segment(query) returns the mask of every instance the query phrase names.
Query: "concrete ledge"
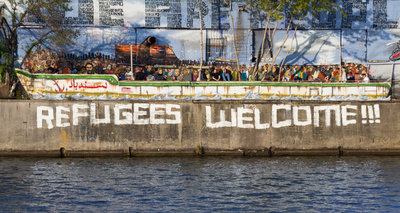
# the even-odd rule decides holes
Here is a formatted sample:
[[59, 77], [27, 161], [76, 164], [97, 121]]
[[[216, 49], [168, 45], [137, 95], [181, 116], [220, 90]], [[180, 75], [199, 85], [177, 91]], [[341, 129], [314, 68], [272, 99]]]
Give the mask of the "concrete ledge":
[[329, 149], [307, 150], [298, 150], [271, 149], [267, 150], [205, 150], [203, 154], [198, 154], [194, 151], [136, 151], [130, 154], [127, 150], [113, 151], [65, 151], [65, 156], [63, 156], [60, 150], [48, 151], [0, 151], [0, 157], [37, 157], [56, 158], [61, 157], [74, 158], [97, 157], [187, 157], [206, 156], [234, 156], [239, 157], [243, 156], [248, 157], [274, 157], [297, 156], [400, 156], [400, 149], [393, 149], [389, 150], [383, 149], [368, 150], [352, 149], [347, 150], [345, 149]]
[[378, 149], [376, 150], [343, 150], [343, 155], [346, 156], [400, 156], [400, 149], [389, 149], [391, 150], [385, 149]]
[[44, 157], [49, 158], [60, 157], [60, 153], [57, 149], [57, 151], [0, 151], [0, 157]]
[[252, 157], [293, 156], [332, 156], [355, 155], [400, 155], [400, 141], [398, 135], [400, 128], [400, 102], [299, 102], [215, 101], [137, 101], [32, 101], [6, 100], [0, 102], [0, 127], [1, 131], [0, 144], [0, 156], [91, 157], [116, 156], [120, 157], [163, 156], [248, 156]]

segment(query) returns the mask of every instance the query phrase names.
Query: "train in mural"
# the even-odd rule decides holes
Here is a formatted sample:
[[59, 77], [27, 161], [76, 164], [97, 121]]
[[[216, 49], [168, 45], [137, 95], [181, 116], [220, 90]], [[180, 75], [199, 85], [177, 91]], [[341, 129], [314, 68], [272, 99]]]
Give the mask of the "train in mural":
[[389, 58], [390, 61], [396, 61], [400, 59], [400, 41], [396, 41], [398, 42], [393, 42], [386, 44], [389, 46], [393, 45], [395, 44], [396, 46]]
[[156, 37], [149, 36], [140, 44], [115, 44], [115, 58], [119, 63], [124, 64], [140, 64], [153, 65], [158, 64], [169, 65], [178, 64], [180, 60], [178, 58], [175, 54], [170, 45], [160, 45], [156, 44], [157, 40]]

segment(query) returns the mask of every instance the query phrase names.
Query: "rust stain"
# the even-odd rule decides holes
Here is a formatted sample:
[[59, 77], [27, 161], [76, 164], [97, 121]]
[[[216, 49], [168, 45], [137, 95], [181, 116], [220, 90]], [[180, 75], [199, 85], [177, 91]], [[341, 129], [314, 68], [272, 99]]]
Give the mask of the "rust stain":
[[230, 86], [224, 86], [225, 88], [226, 94], [229, 95], [230, 94], [229, 90]]
[[67, 134], [65, 130], [63, 130], [61, 134], [62, 142], [61, 146], [59, 147], [62, 148], [62, 147], [66, 148], [67, 138]]

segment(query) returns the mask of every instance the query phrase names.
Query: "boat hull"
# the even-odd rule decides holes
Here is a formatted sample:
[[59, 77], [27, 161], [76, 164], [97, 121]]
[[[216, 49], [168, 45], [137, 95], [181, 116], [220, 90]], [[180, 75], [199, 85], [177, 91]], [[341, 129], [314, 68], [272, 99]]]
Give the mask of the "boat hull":
[[213, 98], [239, 99], [243, 98], [252, 99], [283, 99], [294, 98], [308, 100], [328, 99], [333, 101], [336, 97], [339, 101], [348, 98], [361, 98], [371, 100], [380, 100], [383, 98], [388, 98], [391, 87], [390, 83], [386, 82], [365, 84], [361, 83], [339, 83], [285, 82], [187, 82], [165, 81], [160, 82], [156, 81], [119, 81], [115, 75], [71, 75], [49, 74], [32, 74], [22, 70], [16, 71], [21, 83], [25, 89], [34, 99], [39, 97], [57, 95], [62, 95], [66, 97], [77, 95], [90, 98], [102, 97], [111, 98], [120, 98], [124, 97], [133, 98], [151, 98], [155, 97], [166, 98], [182, 98], [186, 99]]

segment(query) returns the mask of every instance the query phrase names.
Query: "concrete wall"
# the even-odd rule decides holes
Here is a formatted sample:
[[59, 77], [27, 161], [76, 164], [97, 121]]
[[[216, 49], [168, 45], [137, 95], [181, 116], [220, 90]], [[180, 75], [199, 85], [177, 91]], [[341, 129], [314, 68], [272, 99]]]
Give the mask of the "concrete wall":
[[205, 152], [243, 152], [243, 150], [269, 150], [270, 148], [278, 150], [336, 150], [339, 146], [346, 150], [400, 150], [400, 138], [398, 137], [400, 129], [400, 102], [322, 102], [229, 102], [225, 101], [197, 102], [185, 101], [177, 102], [137, 101], [116, 102], [98, 101], [24, 101], [2, 100], [0, 104], [0, 153], [23, 152], [57, 152], [61, 147], [70, 152], [116, 152], [127, 153], [130, 146], [134, 153], [148, 152], [193, 153], [197, 146], [202, 146]]

